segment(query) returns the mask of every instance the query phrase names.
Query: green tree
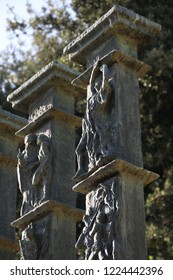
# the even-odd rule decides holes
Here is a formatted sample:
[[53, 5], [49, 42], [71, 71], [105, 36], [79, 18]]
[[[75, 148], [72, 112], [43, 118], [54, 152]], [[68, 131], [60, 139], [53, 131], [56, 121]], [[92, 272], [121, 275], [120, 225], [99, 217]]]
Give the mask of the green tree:
[[[33, 75], [52, 60], [58, 60], [68, 64], [67, 57], [62, 57], [63, 48], [67, 44], [70, 37], [74, 38], [77, 27], [76, 21], [71, 19], [72, 17], [68, 10], [68, 6], [65, 1], [59, 1], [47, 0], [44, 5], [40, 9], [40, 13], [36, 14], [29, 2], [26, 6], [27, 11], [29, 15], [29, 19], [25, 19], [21, 18], [15, 14], [14, 7], [9, 7], [11, 15], [7, 20], [7, 30], [12, 40], [18, 43], [9, 46], [1, 55], [0, 68], [1, 75], [0, 82], [2, 92], [6, 95]], [[28, 48], [27, 43], [30, 47]]]
[[[172, 114], [173, 94], [172, 96], [173, 80], [170, 76], [173, 69], [173, 35], [172, 30], [173, 20], [172, 16], [173, 12], [173, 4], [172, 0], [161, 0], [157, 1], [147, 0], [121, 0], [117, 1], [109, 0], [91, 1], [71, 0], [71, 11], [69, 8], [69, 1], [61, 1], [62, 5], [57, 4], [60, 1], [47, 0], [41, 9], [39, 14], [35, 13], [30, 4], [26, 7], [29, 14], [29, 20], [21, 19], [15, 15], [14, 10], [11, 9], [11, 18], [8, 22], [8, 29], [9, 33], [18, 38], [18, 47], [13, 46], [3, 53], [0, 65], [0, 84], [2, 91], [0, 102], [7, 105], [4, 96], [20, 85], [52, 60], [57, 60], [73, 67], [78, 67], [67, 60], [69, 59], [62, 55], [63, 48], [96, 20], [110, 9], [116, 3], [127, 7], [144, 16], [161, 24], [163, 29], [160, 37], [152, 41], [140, 54], [142, 60], [153, 66], [152, 71], [139, 81], [141, 90], [140, 98], [144, 163], [145, 168], [160, 174], [160, 179], [145, 189], [147, 221], [148, 251], [151, 259], [173, 259], [173, 238], [171, 233], [173, 225], [173, 220], [171, 213], [171, 205], [173, 201], [173, 169], [172, 165], [173, 161], [173, 143], [172, 139], [173, 131], [173, 127], [171, 119]], [[31, 38], [32, 45], [31, 49], [22, 48], [26, 36]]]

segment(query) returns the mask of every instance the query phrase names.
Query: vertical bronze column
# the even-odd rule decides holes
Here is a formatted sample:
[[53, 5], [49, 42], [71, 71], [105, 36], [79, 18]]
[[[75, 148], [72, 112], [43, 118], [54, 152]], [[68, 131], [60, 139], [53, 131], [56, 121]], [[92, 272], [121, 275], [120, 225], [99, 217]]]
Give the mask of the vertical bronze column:
[[161, 26], [119, 5], [115, 5], [103, 16], [64, 49], [64, 53], [70, 54], [70, 59], [87, 67], [86, 71], [73, 81], [76, 86], [87, 88], [87, 101], [86, 114], [83, 121], [83, 133], [77, 149], [78, 169], [74, 178], [77, 183], [73, 190], [86, 194], [86, 213], [84, 217], [85, 227], [76, 245], [77, 249], [85, 254], [85, 259], [147, 259], [145, 231], [145, 217], [143, 187], [157, 178], [158, 175], [143, 169], [140, 116], [139, 107], [139, 90], [138, 77], [144, 75], [151, 67], [138, 59], [138, 49], [148, 42], [151, 37], [159, 34]]
[[82, 90], [78, 90], [70, 83], [79, 73], [63, 65], [56, 62], [51, 62], [13, 93], [8, 98], [13, 107], [29, 113], [28, 124], [17, 132], [17, 135], [24, 138], [25, 146], [18, 154], [18, 175], [19, 187], [23, 195], [23, 201], [21, 211], [21, 217], [12, 223], [13, 226], [21, 229], [22, 233], [20, 242], [22, 255], [23, 259], [76, 259], [76, 252], [74, 246], [76, 239], [76, 222], [81, 219], [82, 211], [76, 209], [76, 196], [72, 189], [72, 177], [76, 169], [75, 152], [75, 128], [81, 126], [81, 118], [74, 115], [74, 109], [75, 99], [79, 95], [83, 94]]

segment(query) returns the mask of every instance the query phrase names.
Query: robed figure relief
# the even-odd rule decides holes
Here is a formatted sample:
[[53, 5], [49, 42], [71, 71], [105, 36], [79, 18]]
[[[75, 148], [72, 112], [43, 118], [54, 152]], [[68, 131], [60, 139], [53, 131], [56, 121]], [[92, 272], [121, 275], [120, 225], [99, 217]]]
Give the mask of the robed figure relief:
[[50, 140], [46, 135], [42, 134], [39, 134], [37, 138], [37, 144], [39, 148], [38, 157], [38, 166], [36, 170], [33, 175], [32, 182], [33, 187], [35, 191], [35, 205], [37, 205], [49, 199], [50, 199], [51, 193], [51, 144]]
[[111, 80], [109, 68], [106, 64], [99, 65], [99, 60], [98, 58], [93, 66], [90, 78], [88, 89], [88, 95], [86, 109], [86, 113], [82, 125], [82, 135], [79, 143], [76, 150], [78, 166], [78, 169], [73, 179], [77, 182], [81, 181], [83, 179], [91, 173], [97, 168], [115, 158], [115, 138], [114, 128], [112, 125], [112, 113], [113, 107], [112, 103], [113, 95], [113, 85]]
[[34, 134], [30, 134], [25, 137], [24, 141], [25, 147], [23, 151], [21, 153], [20, 149], [17, 156], [18, 157], [17, 172], [19, 188], [22, 194], [23, 198], [23, 200], [21, 208], [21, 216], [32, 210], [34, 206], [34, 193], [32, 184], [32, 180], [33, 174], [35, 171], [38, 165], [38, 153], [37, 136]]
[[37, 135], [35, 134], [30, 134], [25, 137], [24, 144], [25, 142], [25, 148], [21, 153], [20, 149], [17, 156], [18, 157], [17, 172], [19, 188], [23, 196], [23, 200], [21, 210], [21, 216], [32, 210], [32, 209], [51, 197], [51, 144], [50, 140], [46, 135], [42, 134]]

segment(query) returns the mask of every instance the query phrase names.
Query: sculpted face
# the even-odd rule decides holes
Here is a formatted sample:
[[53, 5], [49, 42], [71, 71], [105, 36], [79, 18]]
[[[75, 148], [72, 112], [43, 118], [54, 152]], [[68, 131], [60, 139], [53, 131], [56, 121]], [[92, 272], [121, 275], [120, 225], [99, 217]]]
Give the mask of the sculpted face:
[[39, 134], [37, 138], [37, 145], [40, 145], [41, 143], [45, 143], [43, 142], [49, 143], [49, 139], [46, 135], [42, 134]]
[[30, 134], [26, 136], [24, 142], [26, 146], [32, 145], [32, 144], [36, 143], [36, 135], [32, 134]]

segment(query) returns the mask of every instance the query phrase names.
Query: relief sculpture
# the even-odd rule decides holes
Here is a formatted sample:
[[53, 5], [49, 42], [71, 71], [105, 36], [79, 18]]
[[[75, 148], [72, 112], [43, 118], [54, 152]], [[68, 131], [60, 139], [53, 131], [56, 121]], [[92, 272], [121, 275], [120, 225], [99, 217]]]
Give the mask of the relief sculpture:
[[[51, 142], [49, 138], [44, 134], [30, 134], [25, 137], [24, 144], [25, 142], [25, 147], [22, 153], [19, 149], [18, 156], [17, 172], [19, 188], [22, 194], [23, 198], [21, 209], [21, 216], [25, 215], [43, 202], [51, 198]], [[29, 224], [28, 227], [23, 230], [21, 234], [20, 247], [21, 255], [21, 259], [25, 259], [29, 260], [36, 259], [44, 259], [49, 245], [49, 223], [47, 218], [46, 218], [39, 221]]]
[[44, 201], [48, 200], [50, 198], [51, 194], [51, 144], [50, 140], [46, 135], [42, 134], [39, 134], [37, 138], [37, 145], [39, 146], [38, 159], [38, 166], [36, 170], [33, 175], [32, 182], [35, 194], [35, 205], [37, 205]]
[[47, 217], [32, 223], [28, 225], [28, 227], [22, 231], [20, 243], [20, 247], [21, 259], [26, 260], [42, 260], [46, 258], [46, 254], [49, 247], [50, 224], [49, 218]]
[[[87, 98], [86, 113], [82, 125], [82, 135], [76, 150], [78, 167], [77, 171], [73, 179], [78, 182], [86, 178], [100, 168], [116, 158], [117, 125], [116, 121], [115, 104], [115, 84], [116, 74], [112, 75], [112, 71], [107, 64], [100, 64], [98, 57], [92, 68], [88, 89]], [[96, 187], [86, 195], [86, 212], [83, 218], [84, 228], [76, 244], [76, 248], [81, 256], [82, 257], [87, 260], [112, 260], [116, 259], [119, 242], [117, 226], [118, 225], [119, 199], [117, 195], [117, 189], [120, 185], [115, 183], [117, 179], [115, 175], [111, 182], [104, 181]]]
[[18, 158], [17, 171], [19, 188], [23, 196], [23, 200], [21, 210], [21, 216], [32, 210], [33, 208], [37, 206], [42, 202], [50, 198], [51, 194], [51, 144], [50, 140], [46, 135], [42, 134], [37, 135], [35, 134], [30, 134], [25, 137], [24, 144], [25, 142], [25, 148], [21, 153], [20, 149], [17, 156]]
[[84, 226], [83, 230], [76, 244], [76, 248], [79, 252], [79, 254], [83, 254], [86, 260], [112, 260], [116, 259], [116, 252], [118, 251], [119, 243], [118, 233], [117, 229], [119, 208], [119, 202], [118, 198], [116, 194], [116, 186], [115, 188], [113, 182], [110, 188], [104, 185], [99, 186], [96, 190], [91, 192], [87, 195], [86, 202], [86, 213], [83, 218]]
[[21, 216], [33, 209], [34, 203], [34, 196], [32, 182], [32, 177], [38, 163], [38, 152], [37, 139], [36, 135], [32, 134], [30, 134], [26, 136], [24, 140], [25, 146], [24, 150], [21, 153], [20, 149], [17, 156], [18, 157], [17, 172], [19, 188], [22, 194], [23, 198], [23, 200], [21, 210]]
[[38, 249], [37, 246], [36, 240], [34, 234], [33, 224], [32, 223], [24, 230], [23, 231], [21, 236], [20, 245], [21, 259], [26, 260], [32, 260], [37, 258]]
[[[76, 150], [78, 166], [78, 169], [73, 179], [77, 182], [81, 181], [84, 178], [90, 173], [100, 166], [115, 158], [115, 150], [114, 146], [115, 140], [114, 126], [112, 126], [112, 116], [113, 104], [112, 100], [114, 97], [112, 93], [113, 89], [113, 84], [110, 73], [109, 67], [105, 64], [99, 65], [99, 60], [98, 58], [93, 66], [90, 78], [88, 89], [88, 96], [87, 100], [86, 113], [82, 125], [82, 136]], [[99, 70], [99, 76], [97, 75]]]

